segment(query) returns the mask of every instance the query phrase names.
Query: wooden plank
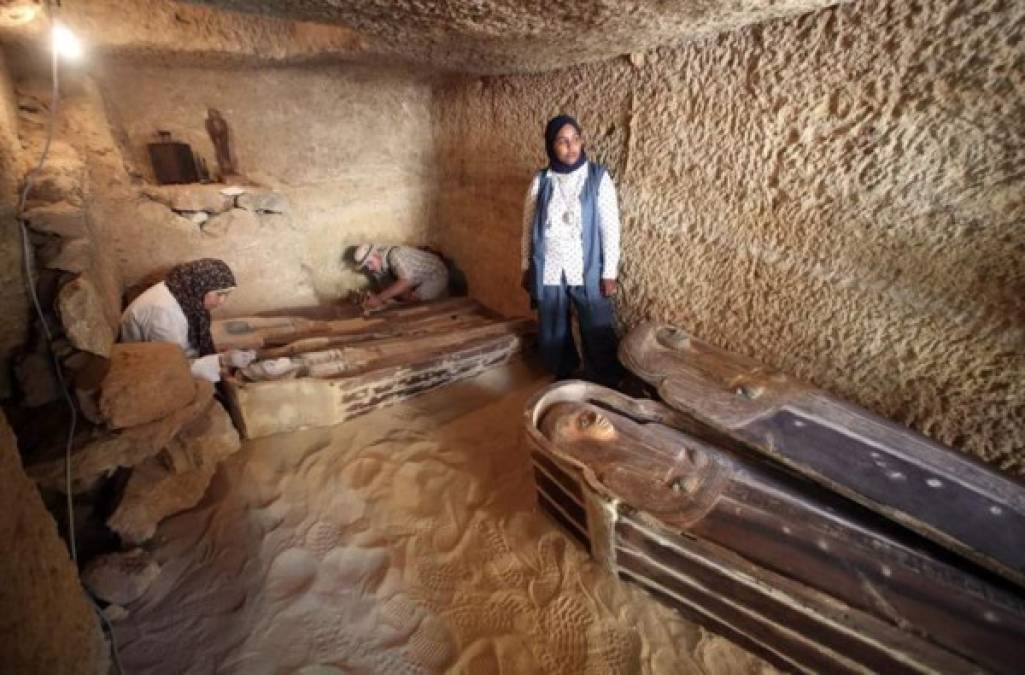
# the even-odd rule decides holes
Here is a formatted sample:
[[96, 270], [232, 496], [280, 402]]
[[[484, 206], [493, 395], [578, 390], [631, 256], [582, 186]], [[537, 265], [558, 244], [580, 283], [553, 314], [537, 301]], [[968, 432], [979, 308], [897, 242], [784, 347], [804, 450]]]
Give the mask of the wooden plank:
[[[335, 304], [286, 308], [265, 311], [255, 314], [259, 318], [300, 318], [317, 321], [328, 321], [363, 317], [367, 314], [360, 305], [349, 302], [339, 302]], [[375, 313], [395, 318], [403, 315], [427, 312], [437, 309], [445, 311], [455, 308], [480, 306], [478, 302], [466, 296], [460, 296], [432, 301], [392, 305]]]
[[746, 358], [720, 350], [672, 326], [644, 324], [631, 331], [621, 344], [620, 356], [625, 365], [654, 386], [665, 401], [714, 433], [723, 434], [965, 557], [1025, 587], [1025, 486], [966, 456], [896, 424]]
[[[784, 473], [764, 461], [728, 452], [661, 423], [678, 419], [679, 413], [583, 383], [565, 383], [551, 387], [527, 405], [527, 435], [534, 453], [576, 471], [574, 479], [612, 506], [676, 546], [699, 540], [744, 560], [744, 573], [780, 587], [782, 581], [812, 598], [829, 597], [832, 605], [866, 618], [867, 636], [908, 658], [928, 658], [939, 665], [949, 659], [954, 670], [972, 661], [994, 672], [1010, 672], [1025, 656], [1020, 636], [1025, 633], [1025, 602], [1020, 591], [900, 529], [883, 518], [813, 484]], [[791, 620], [780, 607], [755, 608], [783, 622]], [[862, 664], [874, 671], [878, 665], [868, 654]], [[778, 648], [790, 656], [793, 645], [783, 640]], [[702, 606], [711, 601], [703, 596], [691, 600]], [[813, 602], [813, 614], [827, 611]], [[841, 643], [834, 644], [839, 653], [848, 654]]]
[[226, 380], [226, 388], [236, 421], [247, 439], [312, 427], [331, 426], [379, 407], [394, 403], [448, 383], [475, 376], [491, 368], [507, 362], [532, 343], [531, 335], [505, 334], [462, 344], [449, 350], [426, 354], [418, 361], [389, 365], [350, 377], [325, 379], [307, 377], [280, 381], [251, 383], [233, 379]]
[[[293, 341], [293, 335], [264, 339], [265, 347], [257, 350], [259, 359], [265, 359], [299, 355], [308, 352], [399, 337], [410, 337], [455, 331], [495, 323], [491, 320], [477, 314], [446, 314], [402, 323], [385, 324], [370, 330], [344, 334], [333, 334], [301, 338]], [[281, 342], [283, 346], [269, 346]]]
[[456, 298], [391, 308], [369, 316], [358, 314], [351, 316], [341, 312], [332, 312], [327, 319], [313, 319], [300, 316], [273, 316], [237, 317], [213, 321], [210, 329], [218, 352], [230, 349], [256, 349], [268, 346], [278, 346], [304, 338], [337, 335], [350, 335], [378, 330], [395, 330], [403, 324], [454, 315], [486, 315], [485, 311], [477, 302], [467, 298]]
[[331, 377], [348, 376], [374, 369], [411, 362], [418, 362], [436, 354], [456, 349], [472, 341], [508, 335], [522, 335], [535, 330], [533, 321], [521, 319], [468, 328], [455, 332], [405, 337], [396, 337], [370, 341], [336, 349], [307, 353], [298, 357], [306, 365], [306, 374], [313, 377]]

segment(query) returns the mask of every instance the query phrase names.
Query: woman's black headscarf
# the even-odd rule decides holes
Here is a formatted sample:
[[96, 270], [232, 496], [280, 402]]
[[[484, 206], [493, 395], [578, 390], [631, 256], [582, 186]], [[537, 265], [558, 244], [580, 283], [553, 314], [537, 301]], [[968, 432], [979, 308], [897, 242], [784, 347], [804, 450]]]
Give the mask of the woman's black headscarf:
[[229, 289], [237, 285], [234, 276], [226, 263], [219, 259], [205, 258], [177, 265], [167, 275], [165, 282], [171, 293], [181, 307], [188, 321], [189, 341], [198, 351], [201, 357], [215, 352], [210, 329], [210, 314], [203, 304], [204, 296], [210, 291]]
[[578, 168], [587, 162], [587, 156], [582, 148], [577, 161], [571, 165], [559, 161], [554, 151], [554, 142], [559, 131], [568, 124], [574, 127], [579, 134], [583, 130], [573, 116], [560, 115], [550, 119], [545, 128], [545, 140], [546, 150], [549, 160], [549, 168], [556, 173], [568, 173]]

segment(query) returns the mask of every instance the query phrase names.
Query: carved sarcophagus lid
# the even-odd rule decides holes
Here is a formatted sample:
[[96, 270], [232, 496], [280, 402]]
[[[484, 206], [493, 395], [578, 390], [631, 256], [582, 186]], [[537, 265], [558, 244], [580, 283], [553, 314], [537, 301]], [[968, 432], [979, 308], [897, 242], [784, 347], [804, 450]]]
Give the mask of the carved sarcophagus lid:
[[364, 317], [356, 308], [328, 307], [288, 312], [281, 316], [233, 318], [214, 322], [212, 332], [218, 351], [234, 348], [257, 350], [257, 361], [225, 378], [225, 388], [236, 423], [248, 439], [310, 427], [328, 426], [443, 385], [477, 375], [516, 356], [532, 342], [533, 321], [503, 319], [470, 299], [457, 298], [392, 308]]
[[1012, 672], [1024, 658], [1025, 610], [1019, 589], [995, 575], [955, 556], [874, 512], [743, 450], [726, 449], [684, 431], [693, 424], [689, 416], [658, 402], [633, 399], [590, 383], [568, 382], [551, 386], [528, 403], [525, 424], [541, 507], [592, 552], [593, 557], [622, 578], [637, 584], [692, 618], [760, 654], [785, 670], [796, 672]]
[[657, 388], [662, 399], [688, 417], [692, 428], [748, 447], [816, 482], [1025, 587], [1025, 490], [1021, 483], [1004, 476], [973, 459], [934, 442], [910, 430], [749, 359], [719, 349], [672, 326], [649, 323], [635, 328], [621, 343], [620, 358], [629, 369]]

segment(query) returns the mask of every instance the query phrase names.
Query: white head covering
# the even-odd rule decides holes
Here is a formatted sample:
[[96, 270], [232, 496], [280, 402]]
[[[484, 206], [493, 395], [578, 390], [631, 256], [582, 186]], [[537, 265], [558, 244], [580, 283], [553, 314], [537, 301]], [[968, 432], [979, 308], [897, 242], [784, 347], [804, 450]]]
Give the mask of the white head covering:
[[364, 268], [366, 263], [376, 248], [372, 243], [363, 243], [357, 247], [354, 253], [354, 260], [358, 268]]

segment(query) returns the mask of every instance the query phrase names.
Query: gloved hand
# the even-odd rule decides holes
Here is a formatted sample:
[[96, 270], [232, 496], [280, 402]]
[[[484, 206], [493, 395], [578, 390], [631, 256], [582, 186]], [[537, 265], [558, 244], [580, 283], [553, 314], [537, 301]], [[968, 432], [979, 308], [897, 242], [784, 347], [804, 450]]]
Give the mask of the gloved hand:
[[232, 349], [222, 355], [222, 364], [235, 368], [243, 368], [247, 366], [256, 359], [256, 352], [252, 350], [244, 350]]

